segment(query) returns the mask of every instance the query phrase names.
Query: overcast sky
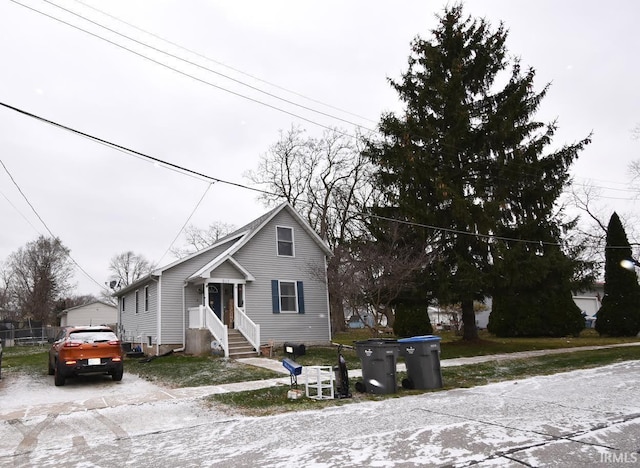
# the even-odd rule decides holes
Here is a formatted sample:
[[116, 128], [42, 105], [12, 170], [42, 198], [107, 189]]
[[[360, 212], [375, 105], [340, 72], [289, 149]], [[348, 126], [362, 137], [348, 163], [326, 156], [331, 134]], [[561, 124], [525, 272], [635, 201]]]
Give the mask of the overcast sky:
[[[325, 126], [337, 126], [353, 133], [355, 124], [374, 129], [382, 112], [400, 109], [395, 92], [388, 86], [387, 77], [397, 79], [406, 68], [411, 41], [417, 34], [427, 39], [447, 1], [292, 1], [116, 0], [105, 1], [29, 0], [0, 1], [0, 101], [61, 124], [172, 163], [226, 181], [249, 184], [242, 174], [257, 167], [258, 157], [279, 139], [279, 131], [299, 124], [312, 135], [319, 135]], [[537, 86], [553, 83], [537, 117], [541, 121], [559, 120], [555, 147], [582, 139], [593, 131], [593, 140], [572, 169], [576, 183], [600, 186], [603, 208], [628, 217], [639, 214], [630, 199], [628, 163], [640, 157], [640, 141], [632, 139], [632, 130], [640, 122], [638, 2], [476, 0], [464, 5], [467, 14], [485, 17], [495, 25], [503, 20], [510, 32], [507, 43], [510, 53], [537, 70]], [[174, 259], [165, 253], [207, 189], [209, 182], [177, 173], [0, 106], [0, 159], [49, 229], [71, 250], [71, 255], [94, 280], [78, 272], [76, 294], [98, 293], [107, 276], [111, 256], [130, 249], [164, 265]], [[49, 234], [0, 165], [0, 261], [41, 234]], [[266, 211], [252, 191], [216, 182], [207, 193], [190, 222], [205, 229], [214, 220], [241, 226]], [[188, 59], [189, 64], [104, 29], [59, 8], [54, 3], [162, 51]], [[251, 89], [222, 75], [326, 114], [312, 112]]]

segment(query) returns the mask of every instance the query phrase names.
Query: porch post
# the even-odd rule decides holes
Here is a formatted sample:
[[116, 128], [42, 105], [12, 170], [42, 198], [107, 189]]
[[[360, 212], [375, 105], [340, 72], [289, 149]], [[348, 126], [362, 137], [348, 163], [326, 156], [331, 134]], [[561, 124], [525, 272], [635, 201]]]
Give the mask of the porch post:
[[207, 281], [206, 281], [202, 284], [203, 290], [204, 304], [201, 306], [200, 311], [201, 316], [200, 321], [200, 328], [205, 328], [205, 319], [204, 315], [205, 307], [207, 307], [209, 303], [209, 290]]

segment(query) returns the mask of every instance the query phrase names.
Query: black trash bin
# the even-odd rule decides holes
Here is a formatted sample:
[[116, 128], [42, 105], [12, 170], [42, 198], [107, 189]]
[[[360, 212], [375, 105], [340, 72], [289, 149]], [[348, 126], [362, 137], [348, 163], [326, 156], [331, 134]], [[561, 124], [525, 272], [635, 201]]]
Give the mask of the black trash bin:
[[364, 391], [368, 393], [381, 394], [388, 394], [397, 392], [396, 375], [396, 364], [398, 353], [398, 343], [394, 340], [371, 339], [355, 342], [355, 346], [356, 352], [362, 363], [362, 375], [364, 383]]
[[411, 389], [429, 389], [442, 388], [442, 381], [440, 359], [440, 337], [431, 335], [399, 339], [398, 342], [400, 354], [404, 357], [407, 369], [407, 379], [403, 379], [402, 383], [403, 387]]

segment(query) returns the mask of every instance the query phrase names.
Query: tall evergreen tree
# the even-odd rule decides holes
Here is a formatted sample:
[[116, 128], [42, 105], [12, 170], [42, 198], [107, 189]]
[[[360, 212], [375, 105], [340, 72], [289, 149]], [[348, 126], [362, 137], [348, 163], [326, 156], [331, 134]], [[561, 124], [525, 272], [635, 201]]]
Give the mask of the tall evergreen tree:
[[489, 295], [495, 285], [491, 273], [494, 257], [491, 249], [502, 241], [495, 241], [497, 235], [528, 236], [533, 234], [532, 226], [558, 227], [552, 216], [553, 207], [568, 178], [567, 169], [584, 145], [588, 143], [586, 139], [545, 156], [543, 152], [551, 142], [556, 126], [533, 121], [532, 118], [547, 90], [546, 86], [537, 94], [533, 88], [534, 70], [522, 71], [518, 60], [509, 62], [505, 45], [507, 32], [501, 23], [494, 31], [484, 19], [473, 19], [463, 16], [461, 5], [445, 9], [430, 41], [417, 37], [413, 42], [407, 70], [400, 81], [390, 81], [406, 106], [403, 115], [386, 114], [382, 117], [380, 127], [383, 139], [369, 144], [367, 152], [379, 168], [377, 178], [384, 195], [384, 206], [377, 212], [420, 225], [415, 231], [415, 242], [432, 249], [439, 255], [424, 283], [441, 304], [461, 303], [465, 340], [477, 339], [473, 302]]
[[495, 256], [493, 276], [494, 280], [492, 312], [489, 319], [488, 330], [498, 336], [555, 336], [578, 335], [583, 328], [585, 323], [579, 308], [572, 299], [572, 289], [580, 289], [574, 281], [576, 262], [563, 253], [558, 243], [559, 233], [555, 232], [553, 227], [542, 225], [536, 230], [531, 228], [526, 231], [531, 238], [541, 239], [541, 243], [535, 244], [524, 242], [499, 242], [492, 250]]
[[614, 212], [610, 219], [607, 230], [605, 258], [605, 277], [604, 294], [601, 307], [597, 313], [596, 330], [601, 334], [613, 336], [636, 336], [640, 331], [640, 287], [635, 270], [629, 270], [621, 266], [621, 262], [632, 258], [632, 252], [624, 229], [618, 215]]

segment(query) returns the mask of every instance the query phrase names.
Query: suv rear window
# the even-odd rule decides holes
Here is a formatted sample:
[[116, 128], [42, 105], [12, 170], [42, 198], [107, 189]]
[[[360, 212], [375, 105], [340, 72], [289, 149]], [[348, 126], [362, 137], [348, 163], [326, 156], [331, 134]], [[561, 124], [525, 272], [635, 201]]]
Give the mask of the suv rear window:
[[114, 341], [119, 340], [113, 331], [76, 331], [69, 334], [69, 339], [76, 341], [80, 341], [86, 343], [103, 342]]

